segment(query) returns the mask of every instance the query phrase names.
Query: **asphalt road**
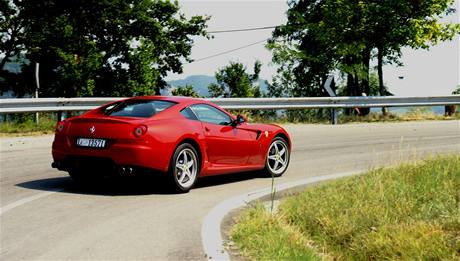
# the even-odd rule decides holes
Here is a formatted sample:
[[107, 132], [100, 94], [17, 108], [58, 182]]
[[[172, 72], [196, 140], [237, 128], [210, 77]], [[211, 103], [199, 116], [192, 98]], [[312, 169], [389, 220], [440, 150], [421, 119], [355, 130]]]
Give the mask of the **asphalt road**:
[[[200, 233], [203, 219], [211, 208], [227, 198], [270, 185], [270, 179], [260, 177], [257, 173], [246, 173], [199, 180], [197, 187], [187, 194], [169, 194], [158, 179], [134, 180], [106, 183], [90, 188], [77, 188], [65, 173], [50, 168], [51, 159], [50, 150], [52, 136], [30, 138], [1, 138], [1, 243], [1, 260], [38, 259], [42, 260], [85, 259], [133, 260], [137, 259], [158, 260], [205, 260], [201, 244]], [[396, 164], [407, 159], [411, 160], [440, 153], [460, 153], [460, 121], [442, 121], [436, 122], [381, 123], [373, 124], [356, 124], [332, 126], [326, 125], [286, 125], [293, 139], [293, 150], [289, 169], [282, 178], [275, 179], [280, 183], [313, 176], [368, 169], [377, 166]]]

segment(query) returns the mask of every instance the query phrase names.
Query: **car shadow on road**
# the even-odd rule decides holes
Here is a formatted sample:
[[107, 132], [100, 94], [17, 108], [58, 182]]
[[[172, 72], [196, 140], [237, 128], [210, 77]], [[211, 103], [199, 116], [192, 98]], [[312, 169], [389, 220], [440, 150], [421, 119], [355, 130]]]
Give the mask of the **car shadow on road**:
[[[75, 182], [69, 177], [59, 177], [34, 180], [16, 184], [16, 186], [28, 189], [66, 193], [70, 193], [91, 195], [112, 196], [121, 196], [144, 195], [155, 194], [162, 195], [177, 194], [168, 186], [167, 179], [156, 177], [137, 177], [97, 180], [92, 181], [90, 184], [79, 184]], [[203, 177], [199, 179], [192, 190], [197, 190], [203, 188], [222, 185], [230, 183], [235, 183], [257, 178], [264, 178], [260, 172], [245, 172], [232, 174], [207, 177]]]
[[196, 184], [195, 185], [195, 189], [196, 189], [215, 186], [222, 185], [230, 183], [244, 182], [245, 181], [260, 178], [265, 178], [265, 177], [261, 171], [252, 171], [250, 172], [244, 172], [236, 173], [221, 175], [205, 177], [198, 179]]

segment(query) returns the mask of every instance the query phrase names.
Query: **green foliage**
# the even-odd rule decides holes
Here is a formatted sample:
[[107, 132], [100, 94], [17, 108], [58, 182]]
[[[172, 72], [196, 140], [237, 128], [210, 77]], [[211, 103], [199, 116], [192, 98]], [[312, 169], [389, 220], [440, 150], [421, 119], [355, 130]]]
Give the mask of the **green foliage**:
[[0, 53], [4, 56], [0, 63], [0, 70], [2, 70], [7, 62], [15, 55], [19, 54], [22, 49], [23, 51], [25, 39], [23, 29], [25, 23], [24, 19], [18, 16], [19, 9], [18, 11], [10, 0], [0, 0]]
[[457, 85], [456, 89], [452, 92], [452, 94], [457, 95], [459, 95], [460, 93], [460, 85]]
[[277, 28], [274, 32], [268, 46], [273, 52], [273, 62], [280, 65], [279, 73], [272, 82], [271, 93], [276, 96], [322, 96], [326, 94], [322, 87], [329, 74], [339, 71], [347, 77], [346, 95], [359, 96], [365, 92], [367, 96], [371, 93], [369, 81], [370, 59], [377, 55], [379, 77], [378, 82], [380, 95], [385, 95], [382, 66], [386, 62], [400, 64], [401, 48], [407, 46], [414, 48], [428, 48], [430, 44], [435, 44], [441, 41], [451, 39], [460, 32], [460, 24], [441, 23], [439, 19], [454, 11], [450, 8], [455, 0], [425, 1], [407, 1], [403, 0], [391, 1], [371, 0], [367, 1], [315, 0], [301, 0], [299, 1], [290, 1], [287, 16], [288, 20], [286, 24]]
[[218, 70], [215, 74], [215, 77], [218, 83], [212, 83], [208, 86], [210, 97], [261, 97], [260, 87], [256, 84], [258, 80], [260, 72], [261, 65], [260, 61], [256, 61], [254, 65], [254, 74], [248, 74], [244, 65], [241, 63], [232, 62], [227, 66]]
[[[35, 88], [33, 68], [36, 62], [40, 63], [41, 96], [125, 96], [142, 95], [158, 93], [166, 84], [163, 79], [168, 72], [181, 73], [183, 61], [191, 61], [189, 57], [193, 43], [193, 37], [199, 35], [206, 36], [205, 27], [206, 17], [196, 16], [186, 19], [184, 15], [179, 13], [179, 4], [175, 2], [156, 0], [145, 0], [123, 1], [116, 0], [102, 1], [62, 1], [48, 0], [14, 1], [2, 0], [18, 12], [9, 12], [0, 18], [9, 21], [6, 32], [2, 27], [1, 37], [10, 39], [17, 48], [10, 52], [8, 48], [2, 45], [0, 51], [11, 56], [24, 52], [31, 65], [24, 65], [21, 77], [29, 80], [18, 87], [31, 91]], [[22, 37], [17, 39], [11, 36], [13, 27], [9, 24], [16, 24]]]
[[175, 96], [183, 96], [199, 98], [201, 97], [193, 88], [193, 86], [189, 85], [185, 85], [187, 86], [181, 86], [176, 88], [172, 90], [172, 95]]
[[[244, 214], [234, 230], [232, 238], [237, 241], [237, 245], [253, 259], [264, 255], [259, 252], [269, 253], [273, 251], [270, 247], [293, 249], [279, 259], [290, 259], [289, 253], [295, 250], [300, 242], [309, 242], [310, 247], [320, 255], [336, 260], [456, 260], [460, 258], [460, 201], [460, 157], [456, 155], [435, 158], [419, 163], [405, 164], [395, 168], [374, 170], [364, 175], [330, 182], [310, 188], [298, 195], [286, 199], [280, 206], [277, 215], [268, 218], [282, 224], [282, 229], [267, 225], [267, 212], [257, 210], [249, 210]], [[272, 240], [274, 233], [285, 234], [294, 231], [301, 237], [294, 241], [290, 240], [278, 241], [283, 246], [267, 245], [263, 243]], [[242, 231], [252, 232], [243, 234]], [[255, 228], [261, 228], [260, 232]]]

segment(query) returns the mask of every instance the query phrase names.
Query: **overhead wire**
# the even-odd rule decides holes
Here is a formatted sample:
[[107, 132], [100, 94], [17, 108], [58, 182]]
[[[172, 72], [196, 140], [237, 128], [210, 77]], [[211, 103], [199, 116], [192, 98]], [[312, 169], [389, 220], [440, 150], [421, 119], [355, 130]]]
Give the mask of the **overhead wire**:
[[263, 40], [262, 40], [249, 44], [242, 46], [229, 50], [212, 55], [204, 57], [194, 60], [188, 64], [205, 60], [219, 56], [223, 55], [240, 50], [251, 46], [259, 44], [265, 42], [271, 38], [267, 38]]
[[[254, 45], [259, 44], [266, 41], [271, 38], [267, 38], [267, 39], [262, 40], [249, 44], [229, 50], [212, 55], [200, 58], [192, 61], [187, 64], [189, 64], [205, 60], [219, 56], [223, 55], [240, 50]], [[279, 26], [281, 25], [276, 26], [270, 26], [258, 27], [248, 28], [236, 29], [220, 30], [208, 31], [207, 33], [211, 34], [226, 33], [242, 32], [262, 30], [273, 29]]]
[[212, 34], [223, 33], [240, 32], [251, 31], [262, 30], [273, 29], [279, 26], [279, 25], [277, 26], [271, 26], [259, 27], [249, 28], [237, 29], [221, 30], [209, 31], [206, 33]]

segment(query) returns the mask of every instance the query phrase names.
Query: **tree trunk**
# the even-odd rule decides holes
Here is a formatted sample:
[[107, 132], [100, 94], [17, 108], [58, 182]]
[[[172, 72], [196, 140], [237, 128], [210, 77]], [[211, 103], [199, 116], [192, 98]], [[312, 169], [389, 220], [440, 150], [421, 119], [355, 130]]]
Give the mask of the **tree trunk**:
[[368, 96], [371, 96], [370, 90], [369, 77], [370, 58], [370, 49], [366, 48], [363, 52], [362, 59], [363, 69], [365, 73], [363, 78], [362, 81], [363, 92]]
[[[383, 80], [383, 47], [381, 46], [378, 47], [378, 52], [377, 56], [378, 60], [378, 66], [377, 64], [378, 69], [379, 87], [379, 92], [380, 96], [385, 96], [386, 94], [385, 88]], [[386, 107], [382, 107], [382, 113], [385, 117], [388, 113], [388, 109]]]
[[[363, 50], [362, 57], [363, 70], [365, 71], [364, 77], [361, 82], [362, 82], [362, 92], [367, 96], [371, 96], [370, 91], [369, 76], [370, 56], [370, 52], [371, 52], [369, 48], [365, 48], [367, 49]], [[365, 116], [369, 114], [370, 110], [370, 108], [360, 108], [361, 112], [363, 116]]]
[[[354, 84], [353, 74], [349, 73], [347, 75], [347, 82], [346, 95], [349, 96], [353, 96]], [[345, 113], [346, 115], [350, 115], [352, 111], [351, 109], [345, 109]]]

